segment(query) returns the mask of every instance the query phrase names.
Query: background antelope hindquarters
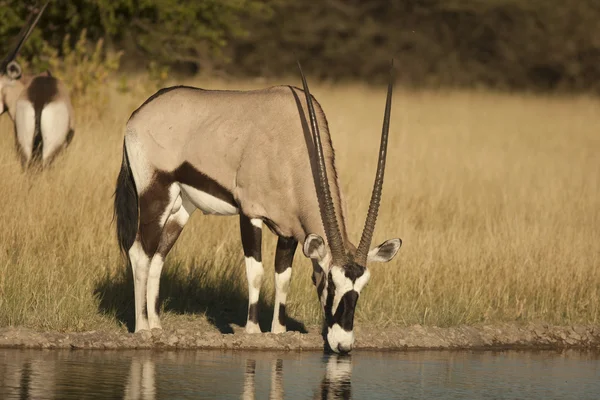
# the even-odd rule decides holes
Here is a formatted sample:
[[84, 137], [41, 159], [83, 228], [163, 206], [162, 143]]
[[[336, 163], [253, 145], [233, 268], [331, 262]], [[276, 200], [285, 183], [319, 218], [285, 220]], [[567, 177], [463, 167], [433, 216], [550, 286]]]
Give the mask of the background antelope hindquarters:
[[47, 1], [37, 14], [32, 13], [19, 34], [15, 46], [0, 63], [0, 114], [7, 111], [14, 123], [16, 147], [24, 167], [29, 167], [35, 165], [45, 166], [49, 165], [59, 152], [70, 144], [74, 133], [73, 120], [73, 110], [68, 90], [63, 82], [54, 77], [48, 72], [32, 76], [24, 75], [21, 67], [15, 60], [21, 48], [38, 22], [48, 3]]

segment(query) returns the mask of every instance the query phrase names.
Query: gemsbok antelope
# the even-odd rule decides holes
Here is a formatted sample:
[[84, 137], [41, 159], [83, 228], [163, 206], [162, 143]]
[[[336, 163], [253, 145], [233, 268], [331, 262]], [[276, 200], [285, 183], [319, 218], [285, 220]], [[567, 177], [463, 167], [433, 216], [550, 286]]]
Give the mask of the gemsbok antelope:
[[336, 173], [333, 148], [324, 111], [310, 94], [299, 63], [304, 90], [291, 86], [277, 86], [259, 90], [241, 91], [207, 90], [184, 86], [163, 88], [145, 101], [131, 116], [126, 125], [121, 169], [117, 179], [114, 204], [118, 239], [122, 252], [129, 257], [134, 277], [135, 309], [135, 331], [161, 327], [157, 309], [159, 281], [165, 258], [194, 210], [198, 208], [205, 214], [240, 215], [241, 239], [244, 251], [249, 295], [249, 302], [246, 332], [259, 333], [257, 303], [263, 275], [261, 257], [262, 223], [278, 236], [275, 258], [275, 304], [271, 332], [285, 332], [285, 304], [291, 276], [291, 267], [297, 244], [302, 243], [304, 255], [313, 261], [313, 280], [324, 314], [324, 333], [329, 347], [336, 352], [350, 352], [354, 341], [353, 326], [354, 314], [359, 294], [371, 276], [366, 261], [387, 262], [395, 256], [402, 243], [400, 239], [391, 239], [369, 250], [376, 221], [383, 183], [389, 129], [393, 82], [390, 75], [377, 171], [366, 221], [358, 248], [349, 241], [345, 220], [345, 206]]
[[70, 144], [74, 133], [73, 126], [73, 111], [68, 90], [62, 82], [48, 72], [34, 76], [26, 76], [22, 74], [22, 68], [15, 60], [21, 48], [37, 24], [48, 3], [46, 2], [37, 15], [31, 14], [28, 21], [24, 26], [18, 36], [16, 45], [0, 64], [0, 114], [7, 111], [14, 123], [16, 147], [20, 156], [21, 165], [26, 168], [36, 165], [43, 167], [48, 166], [59, 153]]

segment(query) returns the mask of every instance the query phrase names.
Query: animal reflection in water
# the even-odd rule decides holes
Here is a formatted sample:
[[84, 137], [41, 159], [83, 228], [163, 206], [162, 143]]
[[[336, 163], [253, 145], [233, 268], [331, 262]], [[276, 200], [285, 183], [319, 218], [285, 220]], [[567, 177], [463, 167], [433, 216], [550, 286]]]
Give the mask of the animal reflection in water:
[[24, 357], [16, 352], [5, 354], [0, 359], [0, 398], [40, 399], [48, 398], [48, 393], [53, 393], [56, 387], [55, 383], [56, 379], [56, 364], [49, 354], [39, 357]]
[[[352, 365], [350, 356], [343, 356], [331, 355], [328, 360], [324, 376], [314, 398], [323, 399], [351, 399], [351, 379]], [[283, 363], [282, 359], [272, 360], [271, 380], [269, 400], [279, 400], [284, 399], [283, 380]], [[247, 359], [244, 377], [244, 384], [242, 398], [244, 400], [255, 400], [255, 385], [256, 361], [252, 359]]]
[[124, 399], [127, 400], [151, 400], [155, 399], [156, 393], [156, 384], [155, 363], [149, 354], [144, 356], [138, 357], [134, 356], [132, 359], [128, 379], [125, 388]]
[[[351, 379], [352, 365], [350, 356], [343, 356], [331, 355], [328, 360], [323, 378], [315, 393], [314, 398], [319, 399], [351, 399]], [[154, 363], [151, 356], [133, 357], [125, 389], [124, 400], [154, 400], [156, 396], [156, 375]], [[271, 363], [271, 376], [269, 400], [281, 400], [285, 398], [285, 394], [283, 386], [283, 359], [274, 359]], [[241, 400], [255, 400], [256, 359], [246, 359], [244, 378]]]

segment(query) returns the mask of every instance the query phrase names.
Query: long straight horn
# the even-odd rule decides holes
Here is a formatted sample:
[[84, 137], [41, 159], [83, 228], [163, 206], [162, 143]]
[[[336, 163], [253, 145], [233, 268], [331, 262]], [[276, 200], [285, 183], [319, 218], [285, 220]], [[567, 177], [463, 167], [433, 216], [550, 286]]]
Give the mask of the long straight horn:
[[388, 86], [387, 96], [384, 117], [377, 170], [373, 189], [369, 207], [362, 235], [356, 252], [355, 261], [360, 265], [366, 266], [367, 258], [373, 235], [380, 203], [383, 183], [387, 151], [388, 136], [389, 130], [391, 109], [393, 85], [393, 58], [390, 68], [390, 78]]
[[7, 65], [16, 58], [21, 48], [32, 32], [40, 18], [47, 6], [50, 0], [48, 0], [42, 7], [35, 17], [34, 17], [33, 13], [29, 16], [28, 21], [21, 30], [18, 36], [17, 43], [15, 47], [5, 58], [0, 65], [0, 73], [4, 73]]
[[341, 261], [345, 261], [345, 253], [342, 238], [338, 224], [334, 206], [331, 195], [321, 140], [320, 133], [309, 89], [299, 61], [297, 61], [300, 71], [305, 94], [317, 159], [317, 169], [318, 179], [317, 194], [321, 216], [333, 260], [337, 262]]

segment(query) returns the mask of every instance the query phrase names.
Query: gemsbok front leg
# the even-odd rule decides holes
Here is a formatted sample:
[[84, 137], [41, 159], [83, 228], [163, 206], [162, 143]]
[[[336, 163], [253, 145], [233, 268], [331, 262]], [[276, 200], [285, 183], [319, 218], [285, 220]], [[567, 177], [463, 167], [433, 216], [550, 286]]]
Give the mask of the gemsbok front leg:
[[298, 242], [292, 238], [279, 237], [277, 244], [275, 258], [275, 293], [274, 310], [271, 331], [273, 333], [282, 333], [286, 332], [286, 301], [291, 278], [293, 258], [297, 247]]
[[264, 274], [264, 269], [262, 263], [262, 221], [259, 219], [251, 219], [240, 213], [240, 221], [241, 239], [245, 257], [246, 272], [248, 284], [248, 295], [249, 297], [247, 323], [245, 329], [246, 333], [262, 333], [258, 321], [258, 304], [259, 296]]

